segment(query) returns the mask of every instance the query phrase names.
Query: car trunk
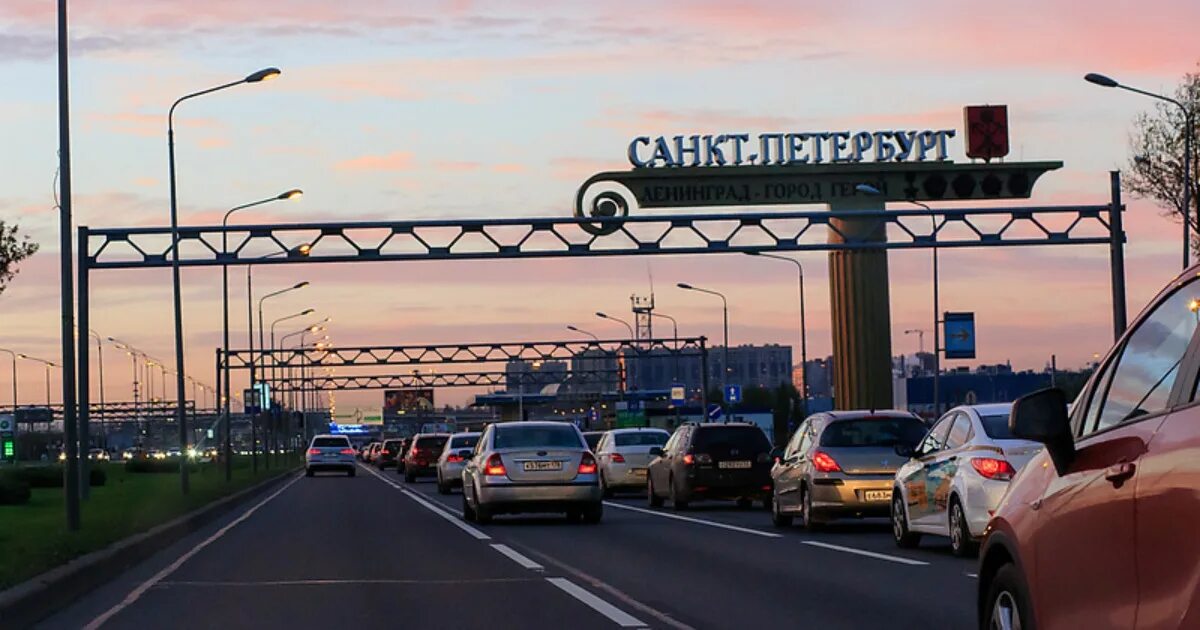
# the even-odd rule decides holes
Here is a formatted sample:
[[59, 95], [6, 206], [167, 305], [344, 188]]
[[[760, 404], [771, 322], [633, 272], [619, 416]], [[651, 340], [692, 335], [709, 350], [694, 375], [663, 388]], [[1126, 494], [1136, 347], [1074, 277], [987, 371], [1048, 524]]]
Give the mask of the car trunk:
[[819, 449], [833, 458], [844, 473], [852, 475], [892, 475], [906, 459], [896, 454], [893, 447], [868, 446], [829, 447], [823, 446]]
[[576, 478], [582, 454], [580, 450], [545, 448], [523, 448], [498, 451], [508, 476], [513, 481], [550, 483], [571, 481]]
[[650, 449], [655, 447], [651, 445], [633, 445], [617, 447], [615, 451], [623, 457], [627, 466], [635, 468], [646, 468], [655, 457], [649, 454]]
[[1002, 449], [1005, 459], [1013, 466], [1014, 470], [1020, 470], [1035, 456], [1044, 448], [1040, 443], [1024, 440], [996, 440], [996, 445]]

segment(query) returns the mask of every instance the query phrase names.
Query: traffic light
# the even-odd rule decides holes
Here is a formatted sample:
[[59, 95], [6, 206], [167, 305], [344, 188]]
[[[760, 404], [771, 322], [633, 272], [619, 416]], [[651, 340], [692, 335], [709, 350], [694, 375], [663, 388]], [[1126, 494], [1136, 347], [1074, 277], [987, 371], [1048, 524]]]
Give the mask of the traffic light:
[[5, 435], [0, 440], [0, 459], [10, 461], [15, 461], [15, 441], [12, 436]]

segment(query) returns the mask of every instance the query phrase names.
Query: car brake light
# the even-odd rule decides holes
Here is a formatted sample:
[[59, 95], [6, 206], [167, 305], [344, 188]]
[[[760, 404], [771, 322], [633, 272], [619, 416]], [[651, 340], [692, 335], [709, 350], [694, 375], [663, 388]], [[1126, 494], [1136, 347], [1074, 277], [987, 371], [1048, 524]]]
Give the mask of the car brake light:
[[814, 468], [819, 472], [827, 473], [836, 472], [841, 472], [841, 469], [837, 462], [828, 454], [818, 450], [813, 456], [812, 460]]
[[316, 448], [311, 448], [306, 452], [310, 455], [317, 455], [322, 454], [320, 450]]
[[611, 461], [614, 463], [625, 463], [625, 458], [619, 453], [613, 453], [611, 456]]
[[451, 454], [447, 456], [447, 463], [459, 463], [465, 460], [462, 456], [455, 454]]
[[345, 448], [340, 451], [340, 454], [345, 455], [354, 455], [355, 451], [351, 448]]
[[500, 457], [499, 454], [493, 454], [488, 459], [485, 466], [485, 475], [490, 476], [506, 476], [506, 470]]
[[693, 465], [695, 460], [694, 456], [689, 453], [683, 456], [683, 461], [685, 465]]
[[1009, 462], [1003, 459], [978, 457], [980, 458], [971, 458], [972, 467], [981, 475], [989, 479], [1002, 480], [1010, 480], [1015, 473], [1015, 471]]
[[595, 474], [597, 469], [596, 461], [591, 453], [585, 452], [582, 457], [578, 469], [578, 474]]

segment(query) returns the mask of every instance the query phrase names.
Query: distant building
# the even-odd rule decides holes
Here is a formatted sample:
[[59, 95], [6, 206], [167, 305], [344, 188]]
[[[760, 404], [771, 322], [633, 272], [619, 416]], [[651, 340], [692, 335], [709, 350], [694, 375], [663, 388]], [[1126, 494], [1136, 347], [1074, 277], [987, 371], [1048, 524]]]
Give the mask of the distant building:
[[505, 390], [512, 393], [533, 394], [540, 392], [548, 385], [561, 384], [567, 379], [568, 371], [568, 363], [561, 361], [543, 361], [509, 360], [505, 366]]

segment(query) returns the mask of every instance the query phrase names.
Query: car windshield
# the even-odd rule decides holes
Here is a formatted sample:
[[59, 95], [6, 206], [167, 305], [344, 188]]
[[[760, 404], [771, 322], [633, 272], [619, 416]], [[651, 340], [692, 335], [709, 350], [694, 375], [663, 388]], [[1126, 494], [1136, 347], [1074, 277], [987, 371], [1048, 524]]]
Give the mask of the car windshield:
[[479, 435], [471, 435], [469, 436], [457, 436], [452, 438], [450, 442], [450, 448], [454, 449], [463, 448], [473, 448], [477, 443], [479, 439]]
[[981, 423], [985, 432], [989, 438], [996, 439], [1016, 439], [1009, 429], [1009, 415], [989, 415], [981, 416]]
[[620, 433], [615, 434], [615, 443], [617, 447], [626, 446], [663, 446], [670, 436], [665, 432], [653, 431], [638, 431], [640, 432]]
[[349, 443], [348, 439], [343, 437], [316, 437], [313, 442], [313, 447], [323, 447], [327, 448], [334, 447], [348, 447]]
[[695, 452], [703, 452], [720, 454], [725, 453], [731, 454], [735, 449], [741, 455], [749, 455], [769, 451], [771, 447], [766, 435], [758, 427], [750, 426], [724, 426], [720, 427], [702, 427], [698, 429], [692, 443], [692, 447]]
[[429, 436], [418, 439], [416, 445], [416, 449], [424, 451], [440, 451], [449, 439], [447, 436]]
[[864, 418], [859, 419], [835, 421], [824, 429], [820, 439], [820, 445], [827, 447], [892, 447], [898, 445], [914, 446], [925, 436], [926, 426], [918, 418]]
[[495, 449], [541, 447], [554, 447], [579, 448], [584, 445], [580, 441], [578, 432], [572, 426], [515, 426], [497, 427], [493, 443]]

